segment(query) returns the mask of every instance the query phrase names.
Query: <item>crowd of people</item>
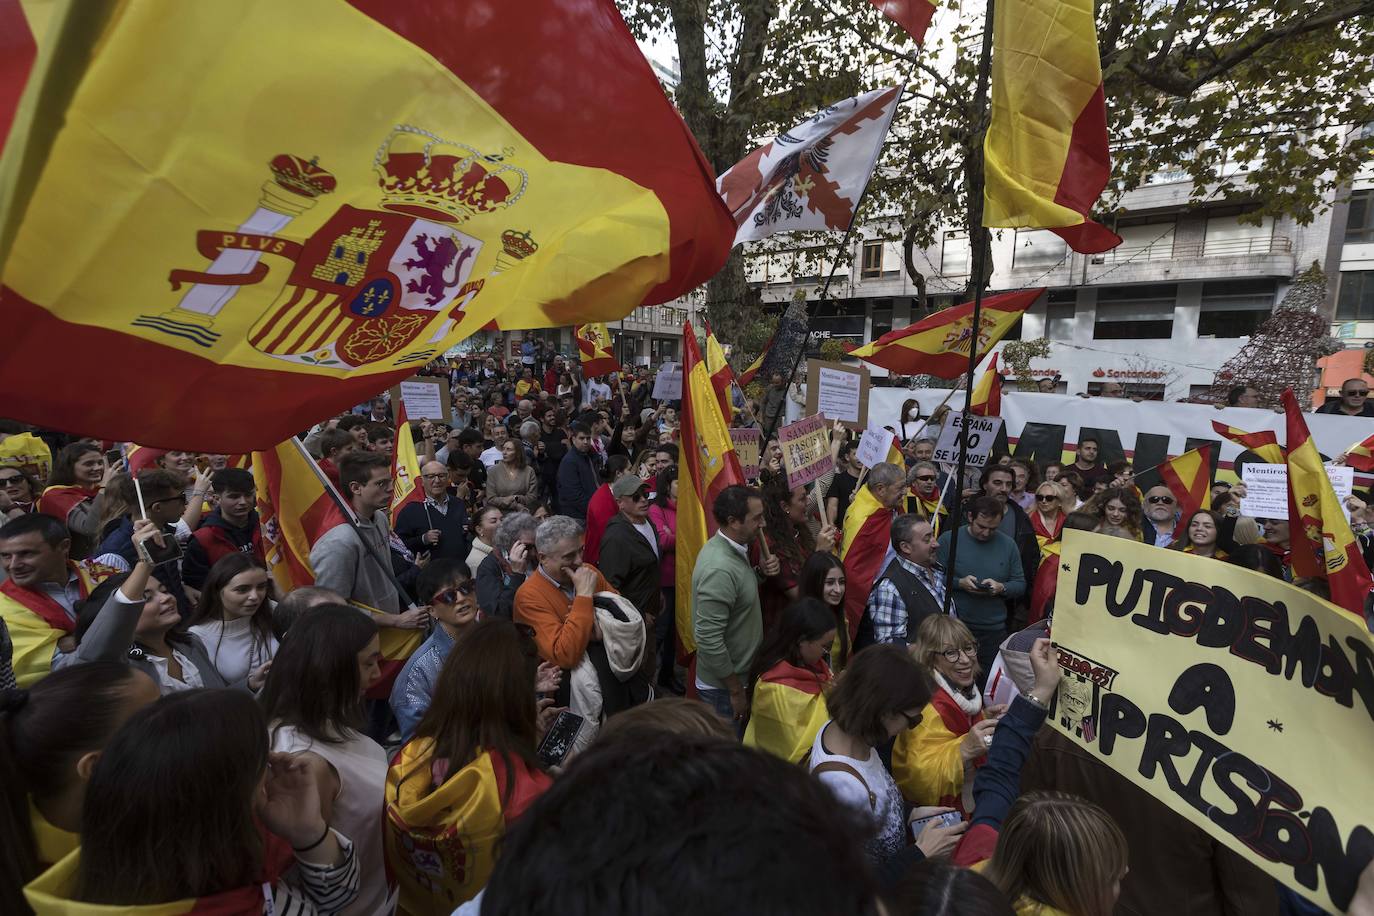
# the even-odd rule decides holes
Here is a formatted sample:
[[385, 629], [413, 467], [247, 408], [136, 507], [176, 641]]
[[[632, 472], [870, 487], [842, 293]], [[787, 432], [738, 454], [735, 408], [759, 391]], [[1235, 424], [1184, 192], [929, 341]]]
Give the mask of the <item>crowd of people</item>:
[[[808, 487], [790, 487], [775, 434], [797, 389], [775, 374], [756, 398], [734, 390], [731, 425], [762, 430], [759, 481], [725, 487], [706, 506], [717, 527], [694, 560], [688, 596], [676, 572], [680, 448], [678, 402], [655, 401], [648, 371], [584, 380], [574, 363], [528, 336], [515, 360], [482, 355], [429, 367], [451, 387], [452, 422], [412, 422], [423, 495], [392, 518], [395, 412], [384, 395], [300, 434], [354, 516], [311, 545], [313, 584], [285, 590], [271, 571], [254, 475], [231, 456], [139, 448], [7, 425], [0, 433], [38, 436], [51, 447], [51, 464], [0, 465], [0, 840], [0, 912], [162, 912], [410, 914], [925, 914], [1298, 913], [1319, 911], [1043, 724], [1061, 675], [1050, 641], [1062, 532], [1089, 530], [1292, 578], [1287, 520], [1244, 517], [1241, 486], [1214, 486], [1211, 505], [1183, 517], [1168, 486], [1142, 485], [1128, 461], [1104, 463], [1098, 441], [1084, 436], [1063, 464], [1000, 454], [961, 481], [932, 458], [939, 423], [910, 400], [893, 430], [902, 460], [861, 466], [852, 434], [833, 428], [834, 469]], [[1374, 497], [1359, 493], [1350, 506], [1367, 555], [1374, 553]], [[883, 561], [865, 573], [848, 556], [854, 541], [878, 530]], [[1374, 913], [1374, 873], [1365, 874], [1349, 912]], [[987, 683], [997, 665], [1010, 683]]]

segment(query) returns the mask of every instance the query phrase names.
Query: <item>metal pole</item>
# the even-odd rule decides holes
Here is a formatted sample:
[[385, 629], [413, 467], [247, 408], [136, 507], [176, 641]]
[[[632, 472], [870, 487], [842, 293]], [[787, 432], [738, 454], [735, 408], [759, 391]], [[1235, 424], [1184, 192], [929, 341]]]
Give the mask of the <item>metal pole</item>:
[[[983, 224], [982, 181], [977, 194], [970, 202], [970, 241], [976, 243], [971, 259], [974, 290], [969, 361], [966, 379], [966, 397], [962, 415], [966, 419], [970, 404], [973, 381], [981, 355], [979, 351], [981, 308], [986, 268], [987, 231]], [[955, 492], [951, 511], [950, 534], [951, 538], [946, 575], [946, 589], [943, 611], [949, 614], [953, 599], [956, 563], [962, 507], [962, 494], [967, 458], [967, 423], [960, 422], [958, 460], [954, 480]], [[987, 0], [987, 5], [974, 107], [979, 119], [978, 131], [979, 171], [983, 169], [981, 147], [990, 118], [987, 103], [994, 20], [994, 0]]]

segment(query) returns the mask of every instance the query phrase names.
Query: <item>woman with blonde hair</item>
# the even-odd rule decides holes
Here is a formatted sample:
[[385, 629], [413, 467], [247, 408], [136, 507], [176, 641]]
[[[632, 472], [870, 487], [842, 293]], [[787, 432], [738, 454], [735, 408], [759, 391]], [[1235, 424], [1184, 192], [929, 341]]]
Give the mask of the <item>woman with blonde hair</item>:
[[1128, 871], [1128, 846], [1120, 829], [1101, 807], [1076, 796], [1058, 792], [1031, 792], [1017, 799], [1001, 828], [994, 854], [981, 870], [1006, 896], [1020, 916], [1111, 916], [1120, 892], [1120, 883]]
[[932, 615], [922, 621], [909, 652], [931, 676], [935, 686], [930, 703], [930, 712], [913, 728], [899, 734], [892, 751], [892, 773], [906, 800], [915, 805], [936, 805], [953, 807], [966, 817], [973, 808], [971, 792], [974, 770], [984, 762], [1000, 709], [985, 710], [976, 680], [980, 672], [977, 656], [977, 641], [965, 624], [953, 616]]

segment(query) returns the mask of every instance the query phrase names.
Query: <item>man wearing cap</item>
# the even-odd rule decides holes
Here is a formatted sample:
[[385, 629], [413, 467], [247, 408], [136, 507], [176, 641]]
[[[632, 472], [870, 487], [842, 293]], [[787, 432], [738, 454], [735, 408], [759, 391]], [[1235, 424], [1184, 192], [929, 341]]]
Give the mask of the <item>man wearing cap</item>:
[[656, 533], [647, 518], [649, 488], [645, 480], [632, 474], [625, 474], [611, 484], [611, 494], [615, 499], [619, 511], [607, 524], [599, 548], [599, 566], [603, 575], [620, 594], [632, 602], [646, 619], [646, 625], [651, 633], [662, 603], [659, 569], [659, 546]]

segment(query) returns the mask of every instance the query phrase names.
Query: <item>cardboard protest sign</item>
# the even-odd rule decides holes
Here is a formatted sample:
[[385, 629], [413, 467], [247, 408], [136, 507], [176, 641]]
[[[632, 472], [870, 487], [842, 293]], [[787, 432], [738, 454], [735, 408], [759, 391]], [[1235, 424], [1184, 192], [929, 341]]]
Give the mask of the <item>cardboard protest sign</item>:
[[1374, 848], [1374, 700], [1374, 642], [1362, 619], [1291, 585], [1236, 565], [1097, 534], [1072, 530], [1064, 538], [1053, 635], [1066, 676], [1050, 709], [1049, 723], [1106, 764], [1281, 882], [1325, 908], [1344, 913]]
[[870, 468], [879, 463], [886, 462], [896, 435], [891, 431], [883, 428], [875, 428], [870, 425], [863, 433], [856, 449], [856, 458], [864, 468]]
[[828, 425], [823, 417], [816, 414], [779, 429], [779, 441], [783, 454], [783, 461], [789, 488], [801, 487], [818, 479], [833, 468], [833, 457], [831, 453]]
[[754, 481], [759, 477], [760, 469], [761, 443], [761, 430], [754, 429], [731, 428], [729, 432], [739, 461], [745, 477]]
[[651, 398], [658, 401], [674, 401], [681, 400], [683, 379], [681, 365], [667, 361], [660, 368], [655, 377]]
[[403, 381], [389, 390], [394, 413], [400, 404], [404, 403], [407, 417], [412, 421], [427, 420], [451, 422], [452, 417], [449, 387], [445, 379], [418, 376]]
[[941, 431], [933, 456], [934, 461], [945, 464], [957, 464], [959, 454], [959, 434], [961, 425], [968, 424], [966, 466], [981, 469], [987, 462], [989, 454], [1001, 429], [1002, 421], [1000, 417], [985, 417], [960, 413], [951, 413], [950, 418]]
[[807, 369], [806, 411], [808, 415], [820, 415], [830, 421], [838, 420], [851, 430], [860, 431], [868, 425], [869, 373], [865, 367], [812, 359], [808, 359]]

